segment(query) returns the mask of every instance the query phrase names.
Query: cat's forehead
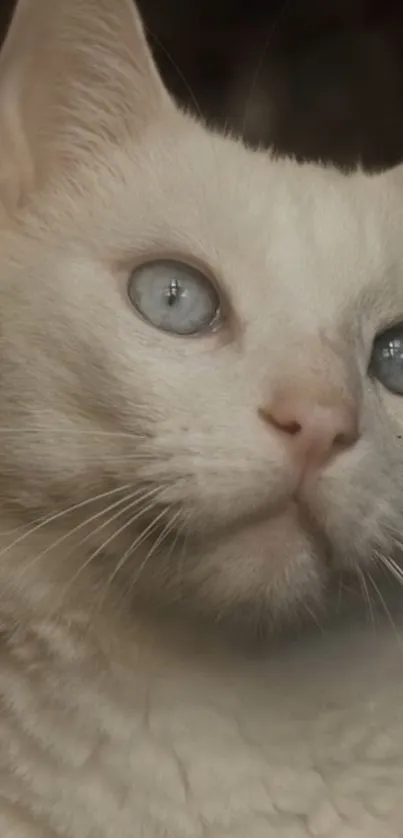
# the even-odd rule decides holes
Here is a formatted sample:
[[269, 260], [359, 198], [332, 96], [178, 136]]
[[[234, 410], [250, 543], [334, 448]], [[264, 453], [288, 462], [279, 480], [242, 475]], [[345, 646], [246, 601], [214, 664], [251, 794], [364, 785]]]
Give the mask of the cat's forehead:
[[94, 194], [90, 216], [94, 225], [93, 232], [105, 246], [109, 241], [115, 251], [137, 260], [139, 252], [149, 258], [165, 254], [204, 263], [246, 318], [255, 314], [256, 304], [300, 309], [310, 303], [322, 313], [363, 305], [363, 300], [388, 307], [388, 286], [395, 288], [403, 263], [403, 244], [400, 232], [403, 216], [400, 189], [390, 176], [368, 176], [361, 172], [348, 175], [329, 168], [272, 158], [270, 154], [248, 150], [240, 143], [209, 133], [189, 121], [184, 130], [175, 125], [169, 133], [151, 131], [140, 145], [114, 151], [108, 162], [105, 181], [97, 174], [99, 216], [94, 210]]

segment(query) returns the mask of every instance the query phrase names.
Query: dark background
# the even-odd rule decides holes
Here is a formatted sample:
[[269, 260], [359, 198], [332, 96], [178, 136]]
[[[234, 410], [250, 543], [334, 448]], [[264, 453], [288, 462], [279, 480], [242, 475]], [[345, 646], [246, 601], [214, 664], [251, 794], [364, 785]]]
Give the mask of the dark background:
[[[139, 0], [155, 55], [168, 84], [181, 102], [196, 110], [200, 110], [211, 122], [229, 127], [244, 136], [248, 142], [273, 146], [278, 150], [305, 158], [332, 160], [341, 165], [353, 165], [358, 161], [369, 167], [390, 166], [403, 159], [403, 0], [281, 0]], [[2, 0], [0, 8], [0, 28], [4, 35], [15, 2]]]

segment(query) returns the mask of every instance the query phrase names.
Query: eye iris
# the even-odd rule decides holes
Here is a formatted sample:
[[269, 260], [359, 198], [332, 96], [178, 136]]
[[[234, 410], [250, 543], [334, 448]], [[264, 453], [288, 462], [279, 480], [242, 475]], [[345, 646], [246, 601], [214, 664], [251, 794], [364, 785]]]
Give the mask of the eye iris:
[[160, 260], [141, 265], [130, 276], [128, 287], [128, 295], [131, 302], [144, 319], [160, 330], [184, 336], [204, 333], [214, 326], [214, 330], [220, 323], [220, 300], [214, 285], [206, 276], [193, 266], [180, 262]]
[[403, 395], [403, 325], [394, 327], [378, 337], [375, 341], [371, 363], [371, 370], [374, 376], [388, 389], [396, 394]]

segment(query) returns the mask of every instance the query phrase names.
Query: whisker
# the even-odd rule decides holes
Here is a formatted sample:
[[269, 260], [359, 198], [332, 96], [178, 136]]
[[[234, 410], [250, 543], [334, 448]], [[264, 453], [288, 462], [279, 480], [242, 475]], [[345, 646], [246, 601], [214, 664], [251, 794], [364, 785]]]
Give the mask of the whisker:
[[[63, 599], [82, 573], [88, 568], [99, 555], [103, 553], [107, 546], [111, 543], [128, 528], [133, 525], [136, 521], [149, 511], [157, 506], [161, 499], [162, 494], [163, 496], [170, 487], [166, 487], [161, 493], [160, 487], [155, 487], [146, 498], [152, 496], [152, 501], [140, 510], [115, 531], [99, 546], [90, 555], [70, 580], [67, 587], [64, 591]], [[136, 507], [140, 501], [136, 500], [133, 504], [128, 506], [124, 511], [127, 512]], [[112, 519], [107, 522], [109, 524], [119, 516], [115, 515]]]
[[[183, 585], [183, 579], [184, 575], [183, 571], [185, 560], [186, 548], [188, 543], [189, 531], [189, 525], [192, 518], [192, 513], [189, 511], [182, 525], [181, 530], [178, 530], [178, 533], [176, 543], [181, 533], [183, 539], [181, 548], [176, 565], [176, 576], [179, 595], [182, 593]], [[173, 554], [175, 543], [171, 551], [171, 556]]]
[[[135, 576], [131, 581], [130, 587], [130, 591], [132, 591], [141, 574], [149, 560], [156, 551], [163, 543], [172, 531], [177, 521], [181, 515], [181, 511], [177, 510], [175, 514], [171, 516], [171, 517], [157, 539], [149, 550], [138, 570]], [[137, 548], [138, 544], [134, 544], [133, 550]], [[178, 535], [177, 533], [174, 542], [175, 543], [177, 541]], [[158, 523], [158, 518], [155, 522]]]
[[[111, 496], [115, 495], [132, 487], [132, 483], [128, 484], [125, 484], [107, 492], [105, 494], [93, 496], [84, 502], [89, 505], [110, 495]], [[20, 524], [9, 529], [0, 531], [0, 537], [23, 531], [25, 533], [27, 530], [27, 523], [23, 524]], [[32, 520], [30, 522], [31, 527], [42, 522], [45, 525], [50, 520], [48, 515], [43, 514]], [[75, 511], [78, 507], [74, 504], [73, 506], [70, 506], [60, 511], [66, 515]]]
[[[132, 483], [103, 492], [83, 501], [74, 504], [60, 511], [44, 518], [37, 519], [34, 526], [31, 527], [12, 542], [0, 551], [0, 559], [16, 546], [31, 536], [50, 524], [61, 519], [71, 513], [79, 510], [95, 502], [111, 496], [119, 492], [125, 491], [132, 487]], [[9, 530], [10, 533], [15, 530]], [[8, 533], [1, 533], [3, 535]]]
[[[135, 551], [150, 535], [158, 526], [161, 519], [169, 513], [164, 508], [157, 516], [134, 541], [121, 557], [109, 578], [107, 582], [103, 597], [98, 605], [98, 610], [100, 610], [115, 579], [126, 563], [129, 558], [133, 555]], [[130, 585], [129, 589], [127, 593], [130, 595], [143, 570], [151, 557], [169, 534], [181, 512], [177, 511], [167, 524], [147, 553]]]
[[397, 626], [382, 594], [373, 576], [369, 572], [368, 578], [374, 589], [376, 593], [388, 620], [399, 643], [403, 648], [403, 641], [402, 636]]
[[378, 553], [377, 552], [376, 557], [381, 564], [388, 570], [401, 585], [403, 585], [403, 570], [394, 559], [388, 556]]
[[155, 454], [150, 452], [124, 451], [120, 451], [116, 453], [112, 451], [107, 451], [100, 453], [99, 451], [89, 452], [86, 449], [85, 454], [86, 458], [94, 457], [101, 463], [107, 460], [115, 461], [128, 460], [131, 462], [155, 461]]
[[305, 612], [308, 616], [313, 625], [317, 627], [323, 636], [325, 635], [324, 627], [319, 620], [318, 616], [315, 612], [313, 608], [306, 603], [304, 603], [303, 607]]
[[193, 90], [180, 68], [162, 42], [152, 30], [148, 27], [145, 28], [151, 40], [154, 40], [162, 51], [181, 80], [194, 105], [199, 117], [203, 119], [203, 113], [199, 103]]
[[271, 41], [280, 23], [288, 11], [290, 3], [290, 0], [285, 0], [277, 15], [270, 25], [267, 35], [262, 45], [254, 71], [252, 75], [248, 92], [245, 98], [244, 114], [241, 131], [243, 137], [244, 136], [249, 105], [251, 101], [263, 63], [264, 57]]
[[20, 573], [14, 581], [14, 584], [22, 581], [26, 573], [30, 570], [42, 559], [53, 550], [58, 547], [90, 523], [113, 510], [117, 507], [121, 507], [112, 517], [107, 519], [102, 525], [91, 532], [72, 548], [65, 558], [66, 560], [81, 546], [95, 534], [103, 529], [110, 523], [130, 509], [136, 504], [140, 503], [144, 500], [144, 496], [138, 497], [143, 491], [139, 489], [129, 495], [122, 498], [88, 518], [84, 520], [50, 544], [42, 551], [34, 556], [27, 565], [25, 565]]
[[369, 617], [373, 627], [375, 628], [376, 624], [375, 613], [372, 600], [369, 591], [365, 576], [361, 569], [357, 567], [358, 576], [360, 587], [363, 593], [365, 603], [368, 608]]
[[[128, 438], [134, 441], [138, 441], [139, 437], [133, 433], [120, 431], [112, 431], [88, 429], [60, 427], [56, 427], [52, 426], [36, 424], [32, 426], [16, 427], [8, 427], [0, 426], [0, 434], [16, 436], [23, 435], [27, 435], [36, 433], [59, 434], [65, 435], [90, 436], [93, 438], [101, 437]], [[140, 437], [142, 441], [145, 437]]]
[[403, 570], [399, 564], [392, 558], [388, 559], [389, 564], [393, 567], [394, 571], [398, 574], [399, 577], [403, 578]]
[[341, 610], [343, 600], [344, 586], [342, 577], [341, 576], [338, 580], [336, 600], [335, 607], [335, 614], [339, 614]]

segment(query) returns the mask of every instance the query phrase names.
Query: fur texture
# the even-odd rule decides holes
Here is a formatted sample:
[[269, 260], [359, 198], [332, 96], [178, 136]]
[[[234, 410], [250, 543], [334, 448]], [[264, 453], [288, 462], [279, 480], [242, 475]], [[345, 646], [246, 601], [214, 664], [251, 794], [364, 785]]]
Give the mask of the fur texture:
[[[1, 717], [0, 832], [8, 838], [214, 838], [308, 838], [396, 838], [403, 835], [402, 663], [399, 626], [380, 625], [378, 634], [353, 627], [270, 652], [270, 660], [253, 662], [228, 650], [207, 626], [227, 619], [247, 630], [319, 607], [335, 573], [347, 568], [363, 580], [385, 561], [397, 575], [403, 516], [403, 403], [367, 374], [375, 334], [403, 317], [403, 177], [399, 169], [373, 177], [278, 160], [215, 134], [177, 110], [158, 79], [136, 11], [127, 0], [20, 0], [0, 65], [1, 333], [0, 396], [1, 473], [0, 648]], [[127, 280], [137, 264], [164, 255], [200, 265], [219, 287], [225, 316], [221, 329], [197, 338], [176, 337], [155, 329], [138, 317], [127, 299]], [[327, 464], [312, 464], [326, 421], [337, 425]], [[301, 444], [289, 437], [289, 405], [308, 416]], [[194, 635], [193, 614], [204, 617]]]

